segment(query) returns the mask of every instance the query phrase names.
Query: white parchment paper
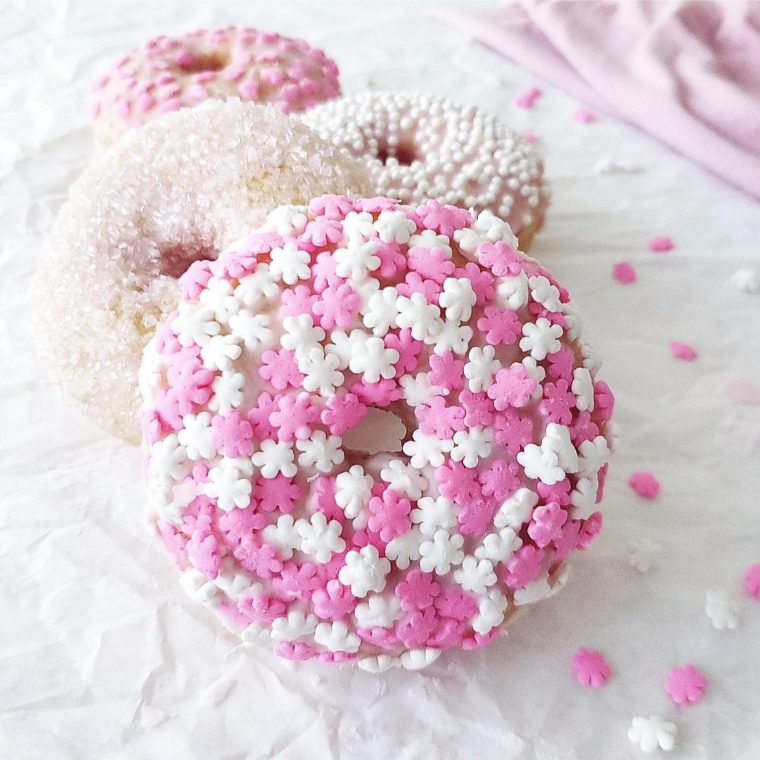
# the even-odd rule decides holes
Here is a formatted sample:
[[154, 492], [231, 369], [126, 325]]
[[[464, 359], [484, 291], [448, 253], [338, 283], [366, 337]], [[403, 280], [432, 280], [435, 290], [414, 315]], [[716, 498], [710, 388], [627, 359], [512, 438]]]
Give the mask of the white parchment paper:
[[[715, 631], [704, 613], [705, 591], [722, 587], [740, 595], [740, 574], [760, 559], [760, 405], [735, 401], [737, 383], [760, 383], [760, 297], [736, 291], [729, 278], [737, 267], [760, 267], [760, 210], [755, 203], [627, 126], [605, 119], [584, 126], [570, 118], [578, 104], [548, 86], [531, 112], [511, 107], [513, 97], [536, 81], [526, 73], [427, 18], [418, 3], [61, 2], [0, 5], [0, 620], [0, 756], [3, 760], [304, 759], [629, 760], [641, 755], [625, 736], [633, 715], [663, 714], [679, 725], [679, 746], [671, 757], [692, 760], [756, 760], [760, 755], [760, 604], [744, 598], [737, 631]], [[51, 392], [32, 352], [27, 289], [41, 245], [65, 193], [93, 150], [86, 108], [87, 88], [110, 59], [149, 36], [226, 23], [243, 23], [304, 37], [339, 61], [345, 93], [380, 87], [429, 91], [479, 105], [540, 136], [554, 195], [548, 219], [532, 250], [571, 289], [585, 317], [586, 332], [606, 359], [603, 375], [617, 394], [622, 439], [608, 480], [605, 530], [589, 552], [576, 562], [571, 580], [562, 594], [518, 618], [506, 638], [472, 654], [447, 654], [424, 673], [392, 672], [380, 676], [322, 665], [292, 665], [243, 647], [206, 612], [186, 599], [162, 550], [142, 529], [139, 452], [105, 436]], [[685, 662], [693, 662], [709, 678], [705, 700], [695, 707], [676, 709], [663, 693], [666, 671]], [[592, 693], [574, 682], [568, 661], [578, 646], [600, 648], [615, 672], [605, 689]], [[644, 503], [627, 488], [626, 479], [636, 469], [652, 469], [663, 484], [659, 500]], [[627, 542], [644, 537], [663, 547], [644, 576], [626, 562]], [[676, 362], [667, 351], [670, 339], [689, 341], [701, 355], [695, 363]], [[611, 266], [628, 259], [638, 271], [637, 283], [626, 288], [611, 280]], [[672, 253], [653, 255], [645, 244], [655, 234], [672, 235], [678, 246]], [[633, 173], [598, 173], [618, 161], [641, 169]]]

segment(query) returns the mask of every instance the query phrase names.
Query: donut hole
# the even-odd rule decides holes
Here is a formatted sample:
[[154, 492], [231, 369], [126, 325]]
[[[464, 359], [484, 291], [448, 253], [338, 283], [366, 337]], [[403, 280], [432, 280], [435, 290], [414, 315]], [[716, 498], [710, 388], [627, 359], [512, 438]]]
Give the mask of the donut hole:
[[159, 271], [161, 275], [177, 279], [196, 261], [209, 260], [215, 260], [220, 252], [212, 246], [202, 243], [172, 246], [161, 250], [159, 262]]
[[186, 61], [183, 60], [180, 64], [182, 71], [189, 74], [193, 74], [209, 72], [216, 72], [222, 70], [227, 66], [228, 58], [221, 53], [216, 51], [208, 53], [198, 53], [194, 55]]
[[354, 427], [344, 433], [342, 437], [343, 449], [347, 455], [370, 456], [381, 453], [394, 454], [400, 453], [408, 433], [407, 423], [402, 415], [404, 410], [369, 407], [361, 421]]
[[386, 143], [379, 146], [377, 157], [380, 162], [386, 166], [391, 158], [400, 165], [409, 166], [417, 159], [416, 151], [414, 145], [408, 142], [402, 142], [392, 150]]

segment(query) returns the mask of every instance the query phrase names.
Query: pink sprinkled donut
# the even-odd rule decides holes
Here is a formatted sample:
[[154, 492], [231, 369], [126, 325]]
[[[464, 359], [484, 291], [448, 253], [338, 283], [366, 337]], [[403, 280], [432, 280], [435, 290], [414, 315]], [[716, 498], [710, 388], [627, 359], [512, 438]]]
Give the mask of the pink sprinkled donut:
[[567, 292], [535, 261], [518, 252], [510, 227], [486, 210], [477, 215], [431, 200], [413, 208], [383, 197], [353, 201], [343, 196], [322, 196], [303, 206], [284, 206], [270, 213], [265, 226], [236, 244], [216, 261], [195, 263], [181, 279], [182, 297], [146, 348], [141, 369], [148, 517], [181, 572], [181, 584], [194, 598], [212, 606], [245, 641], [266, 642], [282, 657], [356, 663], [369, 670], [424, 667], [450, 647], [470, 649], [489, 642], [518, 608], [553, 594], [564, 581], [567, 557], [574, 549], [585, 549], [602, 524], [598, 511], [610, 448], [613, 399], [580, 332]]
[[179, 289], [177, 279], [194, 260], [213, 258], [238, 237], [263, 222], [268, 211], [282, 203], [303, 202], [327, 188], [335, 192], [364, 193], [370, 188], [362, 167], [296, 121], [269, 108], [236, 100], [212, 101], [168, 115], [127, 134], [86, 169], [70, 189], [68, 201], [61, 207], [38, 268], [33, 298], [39, 356], [49, 369], [54, 384], [84, 405], [86, 411], [109, 431], [136, 444], [141, 440], [136, 416], [140, 405], [137, 376], [143, 349], [158, 324], [176, 305]]
[[377, 194], [391, 196], [407, 203], [420, 203], [428, 197], [480, 211], [488, 209], [508, 223], [519, 239], [521, 250], [527, 250], [542, 221], [549, 199], [541, 158], [533, 146], [494, 117], [473, 106], [460, 105], [449, 100], [429, 95], [382, 92], [347, 97], [317, 106], [301, 117], [308, 126], [352, 155], [365, 161]]
[[109, 145], [130, 128], [139, 126], [161, 114], [196, 105], [210, 98], [223, 100], [232, 97], [264, 104], [268, 102], [284, 113], [303, 111], [322, 101], [339, 96], [338, 67], [322, 50], [313, 48], [303, 41], [253, 29], [230, 26], [212, 30], [197, 30], [176, 38], [157, 36], [123, 57], [95, 83], [91, 101], [91, 113], [97, 138], [102, 145]]

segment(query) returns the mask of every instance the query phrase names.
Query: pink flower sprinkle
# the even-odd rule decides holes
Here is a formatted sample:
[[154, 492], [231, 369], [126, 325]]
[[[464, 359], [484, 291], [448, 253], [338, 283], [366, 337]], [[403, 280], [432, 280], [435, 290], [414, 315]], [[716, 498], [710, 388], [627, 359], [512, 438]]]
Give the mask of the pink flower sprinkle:
[[212, 433], [212, 444], [223, 452], [226, 457], [241, 457], [250, 456], [253, 451], [253, 429], [251, 424], [241, 416], [237, 410], [233, 410], [224, 414], [215, 416], [211, 421]]
[[617, 263], [613, 266], [612, 273], [614, 279], [622, 284], [630, 284], [636, 281], [637, 276], [634, 267], [627, 262], [623, 261]]
[[342, 585], [338, 579], [327, 581], [326, 587], [315, 590], [312, 599], [314, 606], [314, 614], [321, 619], [337, 620], [349, 613], [355, 608], [358, 600], [350, 593], [350, 589]]
[[515, 312], [508, 310], [503, 310], [496, 306], [487, 306], [484, 311], [484, 315], [477, 320], [477, 328], [485, 333], [487, 342], [492, 345], [506, 344], [511, 345], [516, 342], [522, 331], [522, 326], [519, 318]]
[[660, 484], [652, 473], [648, 471], [637, 471], [632, 474], [628, 481], [628, 485], [636, 494], [645, 499], [649, 500], [653, 500], [658, 496], [660, 489]]
[[526, 544], [513, 554], [507, 564], [504, 580], [507, 586], [513, 589], [523, 588], [539, 575], [544, 555], [544, 551], [530, 544]]
[[431, 199], [422, 204], [416, 209], [423, 226], [427, 229], [432, 229], [441, 234], [452, 237], [455, 231], [473, 222], [469, 211], [450, 205], [442, 205], [437, 201]]
[[535, 542], [537, 546], [541, 548], [545, 547], [558, 537], [564, 524], [567, 520], [567, 514], [556, 502], [552, 502], [544, 506], [537, 507], [533, 512], [531, 520], [527, 530], [529, 536]]
[[332, 435], [341, 435], [358, 424], [365, 415], [367, 408], [354, 393], [345, 394], [332, 396], [327, 399], [326, 405], [321, 414], [321, 422], [328, 426]]
[[421, 610], [431, 605], [440, 592], [440, 585], [434, 580], [432, 575], [418, 570], [412, 570], [405, 576], [404, 580], [398, 583], [395, 589], [395, 595], [399, 599], [401, 607], [404, 611]]
[[755, 563], [748, 568], [745, 573], [743, 579], [743, 587], [748, 596], [752, 597], [760, 601], [760, 563]]
[[701, 701], [706, 685], [706, 680], [703, 674], [690, 664], [670, 669], [666, 677], [665, 692], [676, 705], [684, 705], [693, 704]]
[[611, 674], [611, 670], [603, 655], [599, 651], [583, 648], [579, 648], [571, 660], [571, 666], [575, 674], [576, 679], [580, 684], [591, 688], [598, 689], [605, 685]]
[[529, 144], [533, 144], [537, 142], [538, 138], [537, 134], [531, 130], [526, 130], [522, 135], [523, 139]]
[[282, 513], [291, 513], [301, 495], [301, 487], [291, 479], [280, 473], [273, 478], [262, 478], [258, 480], [254, 489], [254, 497], [259, 504], [261, 509], [266, 512], [278, 511]]
[[668, 346], [673, 357], [684, 361], [693, 361], [698, 357], [698, 353], [689, 344], [678, 341], [670, 341]]
[[408, 532], [410, 527], [409, 514], [411, 510], [411, 504], [408, 498], [400, 496], [388, 487], [383, 493], [382, 497], [372, 497], [369, 502], [369, 510], [371, 514], [368, 524], [369, 529], [380, 536], [383, 542], [387, 542], [398, 536]]
[[542, 95], [542, 91], [534, 85], [518, 95], [513, 101], [513, 105], [522, 109], [531, 109], [534, 105], [537, 99]]
[[522, 407], [526, 405], [537, 386], [537, 382], [533, 377], [529, 376], [524, 366], [518, 362], [509, 367], [500, 369], [496, 374], [493, 383], [487, 390], [487, 394], [494, 402], [495, 408], [501, 412], [509, 406], [516, 407]]
[[464, 362], [454, 358], [453, 352], [449, 350], [439, 355], [433, 354], [430, 358], [429, 364], [431, 368], [427, 375], [427, 379], [430, 385], [439, 387], [443, 393], [447, 393], [462, 387], [464, 376], [463, 372], [464, 368]]
[[675, 245], [673, 240], [669, 237], [665, 236], [655, 236], [648, 241], [647, 247], [649, 251], [657, 253], [668, 252], [674, 249]]
[[478, 472], [474, 469], [465, 467], [461, 462], [450, 461], [435, 469], [434, 475], [441, 495], [457, 503], [465, 503], [481, 494], [481, 488], [477, 479]]
[[474, 598], [467, 594], [459, 588], [451, 587], [439, 595], [435, 600], [435, 606], [440, 616], [459, 621], [464, 621], [470, 618], [477, 612], [478, 606]]
[[590, 111], [586, 109], [580, 108], [573, 112], [573, 119], [581, 123], [590, 123], [596, 121], [596, 116]]

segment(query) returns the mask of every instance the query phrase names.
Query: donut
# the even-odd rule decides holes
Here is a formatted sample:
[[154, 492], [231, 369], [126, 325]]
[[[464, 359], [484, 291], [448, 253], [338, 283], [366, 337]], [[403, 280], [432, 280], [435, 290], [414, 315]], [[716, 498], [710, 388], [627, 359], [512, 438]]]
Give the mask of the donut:
[[224, 100], [231, 97], [272, 105], [284, 113], [301, 112], [322, 101], [339, 96], [338, 66], [322, 50], [310, 47], [305, 41], [249, 28], [229, 26], [212, 30], [199, 29], [176, 38], [157, 36], [121, 58], [94, 84], [91, 100], [91, 115], [98, 141], [103, 145], [111, 145], [123, 133], [162, 114], [198, 104], [210, 98]]
[[40, 359], [47, 364], [54, 384], [85, 405], [85, 409], [108, 431], [137, 445], [141, 437], [136, 415], [140, 404], [137, 376], [144, 345], [165, 315], [175, 307], [179, 292], [177, 279], [194, 260], [213, 258], [246, 230], [261, 224], [269, 210], [283, 203], [299, 203], [325, 191], [365, 194], [369, 188], [363, 167], [320, 139], [309, 128], [267, 107], [232, 100], [210, 101], [198, 107], [169, 114], [125, 135], [81, 175], [71, 188], [67, 202], [61, 208], [40, 261], [33, 296]]
[[310, 127], [354, 156], [365, 160], [377, 194], [395, 197], [406, 203], [420, 203], [428, 197], [480, 211], [487, 209], [506, 221], [519, 238], [521, 250], [527, 250], [542, 220], [550, 196], [543, 178], [543, 164], [535, 148], [493, 116], [478, 109], [433, 96], [382, 92], [346, 97], [316, 107], [300, 117]]
[[384, 197], [357, 200], [330, 195], [272, 211], [265, 226], [233, 245], [215, 261], [195, 262], [181, 278], [181, 298], [146, 347], [139, 377], [144, 401], [140, 414], [146, 458], [146, 519], [180, 570], [182, 587], [195, 599], [211, 606], [244, 641], [270, 645], [281, 657], [355, 663], [368, 670], [427, 666], [447, 648], [473, 649], [491, 641], [518, 609], [553, 594], [564, 582], [570, 552], [586, 548], [602, 524], [598, 510], [612, 441], [613, 396], [597, 375], [598, 361], [580, 335], [579, 322], [566, 291], [541, 265], [516, 250], [516, 240], [507, 224], [486, 210], [476, 214], [429, 199], [415, 208]]

